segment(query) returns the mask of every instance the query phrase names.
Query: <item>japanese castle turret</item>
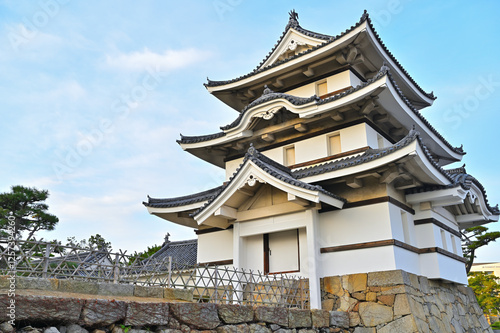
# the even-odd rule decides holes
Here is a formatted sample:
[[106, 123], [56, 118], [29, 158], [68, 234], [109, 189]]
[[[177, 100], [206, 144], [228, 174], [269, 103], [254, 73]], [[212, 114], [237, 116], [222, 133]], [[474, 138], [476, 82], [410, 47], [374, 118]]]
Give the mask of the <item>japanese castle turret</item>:
[[337, 36], [321, 34], [303, 28], [299, 25], [297, 12], [292, 11], [284, 32], [264, 60], [248, 74], [226, 81], [209, 81], [204, 85], [210, 93], [235, 111], [235, 120], [211, 135], [183, 136], [178, 141], [182, 149], [207, 162], [226, 170], [226, 181], [220, 186], [203, 192], [175, 198], [150, 198], [144, 204], [150, 213], [168, 221], [195, 229], [198, 236], [197, 262], [202, 263], [229, 265], [271, 274], [284, 272], [309, 278], [311, 308], [321, 308], [320, 279], [329, 276], [400, 270], [433, 280], [467, 284], [464, 260], [461, 249], [460, 229], [497, 221], [500, 215], [499, 208], [489, 205], [483, 185], [462, 167], [451, 169], [448, 165], [462, 160], [465, 150], [448, 142], [421, 114], [420, 109], [431, 107], [436, 97], [419, 86], [383, 43], [365, 12], [357, 24]]

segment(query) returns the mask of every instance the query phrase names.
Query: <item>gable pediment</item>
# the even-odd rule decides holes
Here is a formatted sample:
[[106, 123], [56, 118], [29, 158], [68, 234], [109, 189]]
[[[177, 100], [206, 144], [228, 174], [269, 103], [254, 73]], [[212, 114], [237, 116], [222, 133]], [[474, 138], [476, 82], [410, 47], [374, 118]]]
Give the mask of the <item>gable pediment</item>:
[[220, 193], [213, 198], [203, 207], [193, 214], [193, 217], [199, 225], [203, 224], [218, 227], [225, 228], [233, 221], [244, 221], [258, 218], [285, 214], [311, 208], [318, 208], [321, 202], [340, 209], [346, 200], [326, 191], [320, 187], [308, 184], [294, 178], [288, 169], [268, 159], [251, 147], [243, 163], [233, 177]]
[[301, 53], [321, 44], [325, 41], [323, 40], [305, 35], [301, 33], [293, 28], [290, 28], [285, 35], [281, 40], [272, 53], [268, 58], [259, 68], [263, 68], [273, 64]]

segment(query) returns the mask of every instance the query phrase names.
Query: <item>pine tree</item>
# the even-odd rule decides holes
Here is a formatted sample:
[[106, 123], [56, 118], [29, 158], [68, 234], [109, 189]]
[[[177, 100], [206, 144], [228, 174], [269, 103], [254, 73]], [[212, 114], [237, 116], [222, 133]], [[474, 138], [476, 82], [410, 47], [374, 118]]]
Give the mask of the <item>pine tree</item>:
[[31, 240], [38, 231], [44, 230], [53, 231], [59, 220], [55, 215], [48, 213], [48, 206], [45, 202], [50, 194], [47, 190], [40, 190], [33, 188], [18, 185], [12, 187], [10, 192], [0, 193], [0, 232], [1, 236], [7, 236], [8, 218], [11, 212], [15, 220], [15, 228], [14, 232], [16, 237], [21, 237], [22, 233], [27, 233], [25, 240]]

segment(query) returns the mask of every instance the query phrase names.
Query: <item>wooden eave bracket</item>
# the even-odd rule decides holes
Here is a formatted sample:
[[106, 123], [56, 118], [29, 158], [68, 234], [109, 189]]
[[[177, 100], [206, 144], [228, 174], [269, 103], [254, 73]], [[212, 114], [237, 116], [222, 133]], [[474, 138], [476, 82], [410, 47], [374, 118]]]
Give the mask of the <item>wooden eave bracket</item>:
[[214, 215], [220, 217], [230, 220], [233, 220], [237, 218], [237, 210], [234, 208], [224, 205], [215, 210]]
[[304, 207], [308, 206], [310, 203], [309, 201], [298, 197], [296, 195], [289, 193], [287, 193], [287, 197], [289, 202], [292, 202]]
[[305, 123], [301, 123], [294, 125], [294, 129], [298, 131], [299, 132], [306, 132], [308, 131], [308, 127], [307, 126]]
[[346, 178], [346, 183], [349, 187], [354, 188], [359, 188], [363, 187], [363, 183], [362, 179], [352, 176]]

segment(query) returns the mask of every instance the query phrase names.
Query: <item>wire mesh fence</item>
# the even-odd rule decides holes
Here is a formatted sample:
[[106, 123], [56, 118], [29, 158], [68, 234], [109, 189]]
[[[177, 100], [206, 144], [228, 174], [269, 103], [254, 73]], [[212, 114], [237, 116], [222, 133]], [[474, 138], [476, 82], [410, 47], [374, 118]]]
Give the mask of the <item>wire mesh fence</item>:
[[192, 287], [195, 301], [202, 302], [279, 306], [284, 307], [309, 308], [309, 293], [308, 280], [298, 276], [281, 274], [264, 274], [260, 272], [227, 266], [190, 265], [175, 261], [172, 257], [160, 258], [141, 258], [121, 251], [114, 253], [96, 248], [83, 248], [76, 246], [62, 245], [41, 241], [10, 240], [0, 237], [0, 275], [7, 275], [13, 273], [19, 276], [37, 278], [75, 279], [87, 281], [93, 281], [186, 289]]

